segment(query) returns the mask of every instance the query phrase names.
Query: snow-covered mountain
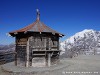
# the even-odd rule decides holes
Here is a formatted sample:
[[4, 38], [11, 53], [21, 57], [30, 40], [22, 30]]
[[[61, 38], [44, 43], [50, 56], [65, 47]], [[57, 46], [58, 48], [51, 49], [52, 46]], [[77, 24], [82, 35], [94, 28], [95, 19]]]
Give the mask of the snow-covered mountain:
[[[62, 51], [65, 51], [69, 49], [71, 49], [74, 47], [76, 50], [83, 50], [84, 49], [85, 51], [94, 51], [94, 50], [97, 50], [97, 48], [100, 48], [100, 31], [96, 31], [92, 29], [86, 29], [82, 31], [75, 34], [75, 35], [71, 36], [71, 37], [60, 43], [60, 48]], [[65, 49], [67, 49], [65, 50]]]

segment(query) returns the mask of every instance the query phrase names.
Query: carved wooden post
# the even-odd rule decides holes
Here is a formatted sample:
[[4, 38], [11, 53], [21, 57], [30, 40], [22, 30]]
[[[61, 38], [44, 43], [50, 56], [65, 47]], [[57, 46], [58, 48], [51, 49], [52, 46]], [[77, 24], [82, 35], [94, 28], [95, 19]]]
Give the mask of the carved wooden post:
[[29, 65], [29, 37], [27, 41], [26, 53], [26, 67], [30, 66]]

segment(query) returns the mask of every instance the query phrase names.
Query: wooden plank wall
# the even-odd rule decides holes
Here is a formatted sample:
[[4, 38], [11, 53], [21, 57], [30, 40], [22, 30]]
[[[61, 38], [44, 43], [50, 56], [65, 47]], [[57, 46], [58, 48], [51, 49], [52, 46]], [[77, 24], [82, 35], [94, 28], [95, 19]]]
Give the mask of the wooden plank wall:
[[16, 58], [17, 56], [16, 62], [17, 60], [17, 65], [21, 66], [25, 66], [26, 60], [26, 48], [27, 42], [27, 38], [16, 38], [16, 50], [17, 54]]
[[17, 65], [21, 66], [25, 66], [27, 53], [26, 54], [27, 40], [29, 36], [29, 63], [31, 67], [32, 63], [32, 57], [33, 59], [32, 54], [32, 50], [58, 50], [59, 48], [59, 37], [54, 35], [45, 34], [33, 33], [33, 34], [25, 36], [26, 37], [22, 37], [20, 36], [16, 37], [16, 53], [17, 51], [16, 59], [17, 63], [16, 61]]
[[59, 48], [59, 37], [55, 36], [45, 36], [41, 34], [41, 36], [38, 34], [36, 34], [30, 37], [30, 47], [34, 49], [35, 50], [58, 50]]

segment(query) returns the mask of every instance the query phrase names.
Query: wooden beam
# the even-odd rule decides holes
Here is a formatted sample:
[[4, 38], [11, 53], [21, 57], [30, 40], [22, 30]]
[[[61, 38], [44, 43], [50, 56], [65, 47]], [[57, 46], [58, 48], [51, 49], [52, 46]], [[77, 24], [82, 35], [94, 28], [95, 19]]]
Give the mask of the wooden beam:
[[41, 35], [41, 32], [40, 33]]
[[15, 66], [17, 66], [17, 52], [15, 55]]
[[52, 66], [51, 65], [51, 54], [49, 52], [48, 57], [48, 67]]
[[[16, 54], [15, 52], [15, 66], [17, 66], [17, 44], [16, 45], [15, 50]], [[17, 38], [15, 38], [15, 44], [16, 42], [17, 43]]]
[[14, 33], [15, 35], [19, 33], [17, 32]]
[[26, 67], [29, 67], [29, 37], [27, 41], [26, 52]]
[[23, 33], [26, 34], [28, 32], [26, 31]]
[[59, 50], [59, 36], [57, 42], [58, 43], [57, 46], [58, 48], [57, 49]]
[[48, 47], [49, 45], [49, 50], [51, 50], [51, 42], [50, 44], [51, 39], [50, 36], [48, 41], [49, 43]]

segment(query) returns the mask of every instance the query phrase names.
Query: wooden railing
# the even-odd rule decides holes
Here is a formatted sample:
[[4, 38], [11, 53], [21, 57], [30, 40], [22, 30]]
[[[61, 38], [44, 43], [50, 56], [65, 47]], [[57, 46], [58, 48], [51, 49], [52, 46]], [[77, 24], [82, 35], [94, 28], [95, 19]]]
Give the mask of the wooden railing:
[[15, 57], [15, 54], [17, 53], [13, 52], [6, 52], [4, 53], [0, 53], [0, 65], [3, 64], [14, 61]]

